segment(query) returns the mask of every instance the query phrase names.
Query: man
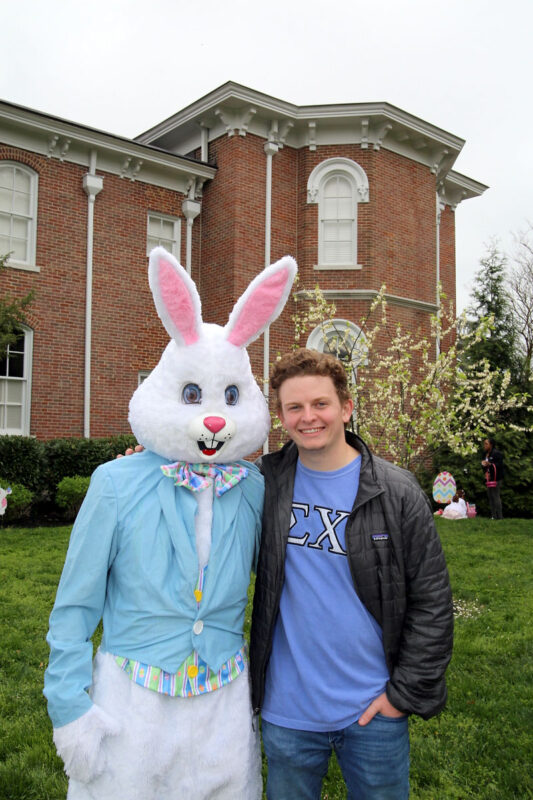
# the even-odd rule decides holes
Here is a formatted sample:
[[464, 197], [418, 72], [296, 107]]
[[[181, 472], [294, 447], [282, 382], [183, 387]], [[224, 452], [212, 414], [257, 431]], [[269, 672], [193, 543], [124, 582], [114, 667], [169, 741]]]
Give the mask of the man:
[[428, 502], [411, 474], [374, 456], [359, 437], [344, 431], [354, 409], [342, 364], [331, 356], [306, 349], [283, 356], [275, 365], [271, 380], [280, 419], [292, 442], [261, 459], [266, 488], [262, 539], [255, 591], [250, 653], [254, 710], [262, 713], [263, 740], [268, 762], [267, 797], [272, 800], [319, 800], [332, 748], [336, 753], [351, 798], [362, 800], [404, 800], [409, 794], [409, 745], [407, 719], [411, 712], [427, 718], [441, 711], [446, 699], [444, 673], [451, 656], [453, 619], [449, 578]]
[[[495, 440], [488, 436], [483, 443], [483, 448], [485, 456], [481, 463], [484, 471], [487, 484], [487, 492], [492, 519], [499, 520], [503, 518], [500, 491], [504, 475], [504, 464], [503, 455], [495, 446]], [[490, 483], [496, 485], [488, 485]]]

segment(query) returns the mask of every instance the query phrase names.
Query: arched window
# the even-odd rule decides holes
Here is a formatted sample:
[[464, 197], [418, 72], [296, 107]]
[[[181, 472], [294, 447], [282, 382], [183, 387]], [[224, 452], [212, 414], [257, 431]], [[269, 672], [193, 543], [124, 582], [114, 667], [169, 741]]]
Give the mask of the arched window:
[[11, 253], [9, 261], [16, 265], [29, 266], [35, 266], [37, 203], [37, 193], [38, 181], [37, 174], [30, 168], [18, 163], [3, 161], [0, 165], [0, 255]]
[[347, 320], [341, 319], [333, 319], [324, 321], [312, 331], [308, 338], [307, 343], [308, 348], [332, 354], [352, 369], [354, 379], [359, 365], [367, 363], [368, 349], [365, 335], [359, 327]]
[[318, 203], [319, 228], [318, 233], [318, 269], [359, 269], [357, 254], [357, 208], [359, 202], [368, 202], [369, 198], [368, 180], [365, 172], [356, 162], [346, 158], [331, 158], [322, 162], [314, 169], [309, 177], [307, 188], [308, 192], [308, 203]]
[[33, 335], [33, 331], [28, 328], [20, 329], [16, 342], [8, 346], [6, 355], [0, 359], [0, 434], [23, 435], [30, 435], [31, 374]]

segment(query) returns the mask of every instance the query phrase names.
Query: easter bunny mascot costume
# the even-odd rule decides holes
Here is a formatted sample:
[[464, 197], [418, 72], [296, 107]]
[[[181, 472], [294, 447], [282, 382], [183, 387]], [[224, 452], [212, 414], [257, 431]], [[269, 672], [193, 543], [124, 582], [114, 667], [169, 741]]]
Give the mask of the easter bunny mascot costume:
[[[258, 554], [264, 487], [258, 468], [242, 458], [260, 447], [269, 432], [269, 415], [262, 393], [253, 377], [246, 348], [280, 313], [288, 297], [297, 268], [293, 258], [285, 257], [259, 274], [237, 302], [225, 327], [202, 323], [200, 299], [191, 278], [172, 256], [159, 246], [150, 255], [149, 280], [157, 310], [171, 338], [158, 365], [131, 398], [129, 418], [133, 432], [146, 449], [142, 453], [101, 465], [93, 475], [89, 490], [76, 520], [50, 621], [48, 640], [51, 650], [44, 691], [54, 729], [54, 741], [69, 777], [68, 800], [115, 800], [121, 796], [146, 800], [206, 800], [255, 800], [262, 796], [258, 732], [253, 727], [243, 626], [250, 572]], [[91, 638], [101, 618], [104, 632], [94, 663]]]

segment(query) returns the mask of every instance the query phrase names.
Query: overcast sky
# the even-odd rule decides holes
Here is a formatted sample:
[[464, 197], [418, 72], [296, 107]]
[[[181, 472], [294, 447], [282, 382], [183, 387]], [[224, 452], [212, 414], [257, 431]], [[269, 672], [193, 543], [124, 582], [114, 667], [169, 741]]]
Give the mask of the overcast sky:
[[513, 234], [533, 221], [533, 58], [532, 54], [533, 0], [450, 0], [438, 3], [428, 0], [382, 0], [374, 2], [355, 0], [242, 0], [190, 2], [179, 0], [95, 0], [20, 0], [2, 5], [1, 22], [0, 99], [127, 137], [134, 137], [229, 80], [299, 105], [385, 101], [467, 140], [454, 169], [490, 187], [483, 196], [462, 202], [456, 210], [457, 252], [457, 293], [459, 310], [468, 302], [474, 274], [492, 236], [506, 253], [513, 253]]

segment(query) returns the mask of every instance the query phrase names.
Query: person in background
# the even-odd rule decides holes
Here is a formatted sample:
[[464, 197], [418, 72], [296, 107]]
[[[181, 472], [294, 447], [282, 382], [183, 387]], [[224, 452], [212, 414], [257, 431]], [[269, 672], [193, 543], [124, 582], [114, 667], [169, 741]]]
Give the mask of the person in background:
[[486, 483], [492, 485], [487, 485], [487, 491], [492, 519], [500, 520], [503, 518], [500, 491], [504, 476], [504, 460], [503, 455], [495, 446], [495, 440], [488, 436], [483, 443], [484, 457], [481, 463], [485, 476]]

